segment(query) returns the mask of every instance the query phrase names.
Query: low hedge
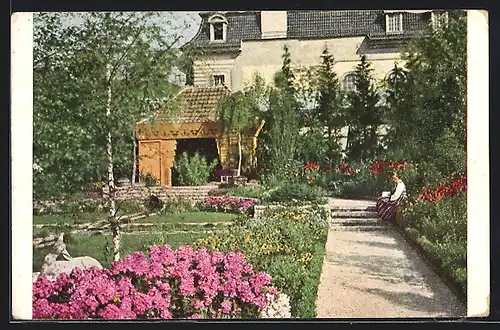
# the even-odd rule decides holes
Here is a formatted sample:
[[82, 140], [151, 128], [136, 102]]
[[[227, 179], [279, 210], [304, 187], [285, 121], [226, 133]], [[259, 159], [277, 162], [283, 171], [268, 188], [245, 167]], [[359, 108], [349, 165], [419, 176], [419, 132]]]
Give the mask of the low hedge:
[[421, 253], [434, 268], [437, 272], [457, 294], [462, 301], [466, 301], [467, 279], [467, 234], [466, 193], [462, 191], [459, 195], [436, 202], [432, 201], [418, 201], [408, 203], [397, 215], [396, 223], [401, 232]]
[[287, 203], [291, 201], [297, 202], [321, 204], [325, 204], [327, 192], [319, 186], [312, 185], [302, 182], [285, 181], [273, 188], [266, 191], [262, 196], [262, 202], [267, 204], [280, 203]]

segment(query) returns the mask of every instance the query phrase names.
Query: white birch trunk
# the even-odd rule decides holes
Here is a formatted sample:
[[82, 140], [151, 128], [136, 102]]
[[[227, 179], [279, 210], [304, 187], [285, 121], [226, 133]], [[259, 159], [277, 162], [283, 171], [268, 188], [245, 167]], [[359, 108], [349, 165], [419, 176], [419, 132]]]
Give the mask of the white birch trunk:
[[[116, 206], [114, 193], [115, 185], [114, 184], [112, 142], [111, 131], [108, 131], [107, 138], [107, 142], [108, 172], [108, 187], [110, 208], [109, 209], [109, 218], [113, 244], [113, 253], [114, 261], [118, 261], [120, 257], [120, 252], [119, 254], [121, 236], [120, 229], [119, 225], [116, 218]], [[111, 113], [112, 92], [111, 87], [111, 68], [108, 64], [106, 75], [108, 86], [108, 90], [106, 111], [106, 115], [108, 122], [110, 121]]]
[[135, 134], [133, 136], [133, 164], [131, 181], [131, 185], [134, 186], [136, 181], [137, 160], [137, 156], [136, 152], [137, 150], [137, 146]]
[[242, 133], [238, 132], [238, 145], [239, 155], [238, 168], [237, 175], [238, 177], [241, 176], [242, 160], [242, 149], [241, 138], [241, 134]]

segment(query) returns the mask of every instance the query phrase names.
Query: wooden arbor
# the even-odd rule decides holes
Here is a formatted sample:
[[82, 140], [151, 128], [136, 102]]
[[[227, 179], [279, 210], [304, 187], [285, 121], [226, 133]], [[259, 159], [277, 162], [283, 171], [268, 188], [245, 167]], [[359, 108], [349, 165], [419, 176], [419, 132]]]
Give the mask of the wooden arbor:
[[[170, 187], [172, 183], [171, 169], [174, 165], [177, 139], [215, 139], [222, 168], [234, 168], [237, 151], [237, 138], [231, 134], [224, 134], [223, 124], [218, 120], [217, 104], [231, 92], [225, 87], [187, 87], [177, 95], [177, 99], [181, 108], [180, 113], [173, 118], [166, 118], [159, 114], [152, 120], [144, 120], [136, 124], [136, 135], [138, 140], [139, 154], [139, 173], [143, 175], [148, 173], [157, 179], [161, 185]], [[255, 153], [257, 137], [264, 122], [260, 126], [245, 133], [243, 141], [243, 153], [248, 156], [247, 165], [251, 166], [255, 164]]]

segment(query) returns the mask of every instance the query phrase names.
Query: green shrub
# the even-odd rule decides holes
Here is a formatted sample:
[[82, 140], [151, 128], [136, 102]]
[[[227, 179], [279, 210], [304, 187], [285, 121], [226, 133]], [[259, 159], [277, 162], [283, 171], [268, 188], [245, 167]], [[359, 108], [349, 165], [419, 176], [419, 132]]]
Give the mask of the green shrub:
[[228, 196], [242, 197], [251, 198], [261, 198], [266, 189], [265, 187], [261, 186], [243, 186], [241, 187], [233, 187], [228, 189], [225, 194]]
[[197, 211], [198, 209], [192, 202], [186, 199], [180, 198], [177, 198], [173, 199], [169, 199], [165, 204], [165, 206], [163, 210], [165, 213], [174, 214], [181, 214], [183, 213]]
[[143, 183], [144, 183], [144, 185], [148, 187], [153, 186], [157, 186], [159, 183], [158, 179], [153, 176], [152, 174], [148, 173], [144, 174], [141, 174], [140, 177], [140, 182]]
[[269, 191], [268, 194], [263, 196], [263, 200], [266, 202], [277, 203], [287, 202], [293, 200], [322, 204], [325, 203], [326, 192], [321, 187], [307, 184], [302, 182], [284, 182], [274, 189]]
[[175, 168], [177, 175], [177, 179], [180, 185], [189, 186], [203, 185], [209, 182], [210, 175], [217, 164], [217, 160], [215, 160], [210, 164], [208, 164], [206, 158], [199, 155], [199, 153], [195, 153], [194, 156], [190, 157], [187, 152], [184, 152], [179, 159], [176, 161]]
[[164, 202], [156, 196], [155, 195], [151, 195], [146, 199], [144, 204], [148, 213], [153, 213], [158, 212], [162, 210], [164, 206]]
[[235, 225], [226, 230], [197, 241], [195, 246], [226, 252], [230, 250], [241, 250], [256, 269], [264, 270], [271, 275], [276, 286], [289, 296], [291, 300], [292, 315], [298, 317], [305, 317], [312, 318], [316, 316], [315, 305], [328, 229], [326, 214], [322, 208], [314, 208], [310, 210], [300, 210], [291, 208], [284, 210], [278, 210], [262, 218], [241, 217]]
[[124, 200], [117, 203], [118, 207], [120, 213], [124, 214], [140, 212], [144, 210], [144, 202], [140, 200]]

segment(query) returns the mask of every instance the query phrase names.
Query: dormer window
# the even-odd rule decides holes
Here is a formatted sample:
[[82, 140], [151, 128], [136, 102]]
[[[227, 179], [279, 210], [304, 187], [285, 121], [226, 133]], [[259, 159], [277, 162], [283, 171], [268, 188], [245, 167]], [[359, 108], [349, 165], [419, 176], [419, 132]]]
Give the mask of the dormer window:
[[403, 22], [403, 14], [401, 13], [387, 13], [386, 16], [386, 32], [389, 34], [402, 33], [403, 31], [402, 20]]
[[227, 37], [227, 21], [223, 16], [219, 15], [212, 15], [208, 20], [208, 22], [210, 26], [210, 41], [213, 42], [222, 42], [226, 41]]
[[431, 14], [431, 18], [432, 28], [435, 30], [443, 27], [447, 25], [448, 21], [448, 12], [446, 11], [441, 10], [439, 11], [433, 11]]

